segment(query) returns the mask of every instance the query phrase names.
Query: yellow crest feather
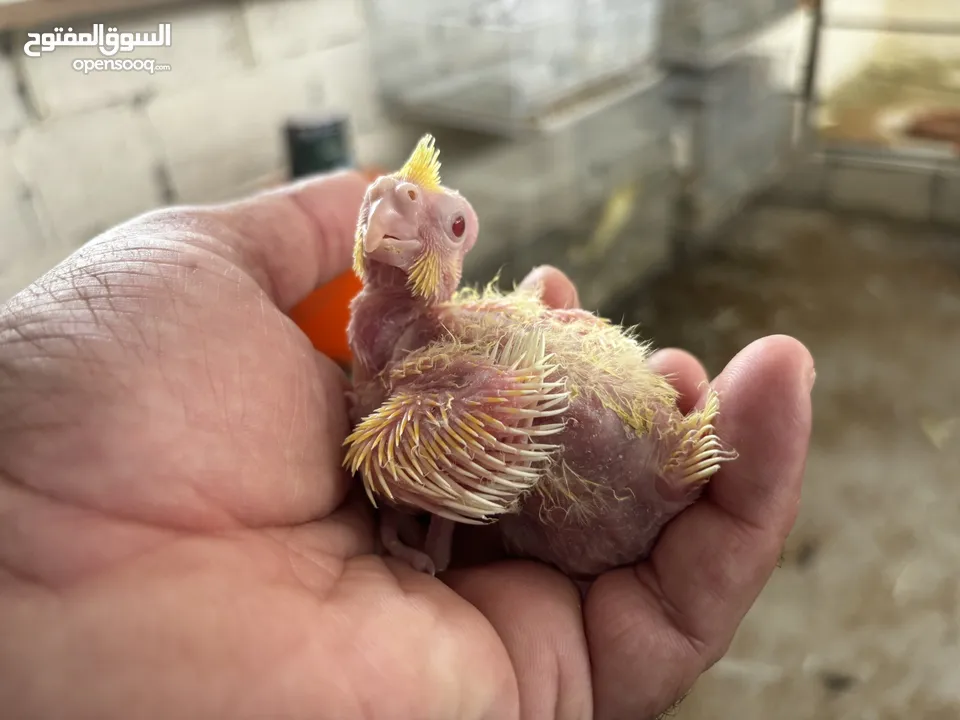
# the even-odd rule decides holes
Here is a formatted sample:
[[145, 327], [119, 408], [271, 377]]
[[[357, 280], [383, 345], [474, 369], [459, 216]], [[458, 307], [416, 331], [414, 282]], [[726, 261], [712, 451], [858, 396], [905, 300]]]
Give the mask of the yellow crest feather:
[[416, 184], [426, 191], [438, 191], [442, 189], [440, 174], [439, 150], [434, 147], [435, 140], [432, 135], [426, 134], [419, 141], [410, 157], [399, 171], [393, 175], [399, 179]]
[[[426, 191], [442, 191], [440, 172], [439, 152], [434, 145], [435, 141], [432, 135], [426, 134], [418, 142], [410, 157], [398, 172], [393, 173], [393, 177], [402, 181], [414, 183]], [[414, 292], [422, 297], [428, 298], [436, 291], [441, 279], [440, 260], [431, 253], [427, 253], [415, 264], [410, 276], [411, 286]], [[363, 227], [359, 223], [354, 239], [353, 260], [353, 271], [362, 280], [366, 279], [364, 266]]]

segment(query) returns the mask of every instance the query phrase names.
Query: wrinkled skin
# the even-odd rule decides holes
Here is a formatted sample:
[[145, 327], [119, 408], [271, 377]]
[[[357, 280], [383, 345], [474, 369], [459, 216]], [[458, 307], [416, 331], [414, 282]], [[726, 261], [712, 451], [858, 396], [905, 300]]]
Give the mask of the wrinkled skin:
[[[348, 382], [330, 360], [317, 354], [283, 311], [349, 266], [353, 227], [365, 182], [350, 174], [300, 185], [226, 207], [160, 211], [113, 229], [74, 255], [0, 310], [0, 705], [8, 718], [115, 719], [376, 718], [465, 719], [650, 718], [674, 702], [722, 652], [774, 568], [797, 509], [810, 423], [811, 356], [788, 337], [766, 337], [743, 350], [714, 382], [727, 397], [721, 430], [741, 451], [741, 460], [715, 477], [705, 498], [670, 524], [648, 563], [602, 576], [582, 599], [571, 581], [534, 563], [498, 561], [433, 578], [373, 554], [375, 531], [366, 502], [347, 499], [352, 481], [339, 469], [348, 422], [342, 394]], [[667, 349], [654, 358], [661, 370], [676, 373], [685, 406], [694, 403], [705, 371], [689, 354]], [[553, 305], [575, 305], [575, 291], [556, 271], [548, 271], [547, 298]], [[484, 548], [466, 537], [459, 565]]]

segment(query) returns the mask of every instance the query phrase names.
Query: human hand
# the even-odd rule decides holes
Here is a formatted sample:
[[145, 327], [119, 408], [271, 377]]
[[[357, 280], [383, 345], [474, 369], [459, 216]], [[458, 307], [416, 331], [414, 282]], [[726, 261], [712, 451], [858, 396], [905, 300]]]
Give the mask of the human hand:
[[[809, 432], [812, 361], [802, 345], [785, 337], [764, 338], [741, 352], [714, 382], [726, 399], [719, 430], [742, 455], [712, 479], [707, 496], [669, 525], [649, 563], [602, 576], [583, 601], [571, 581], [534, 562], [504, 561], [449, 572], [441, 581], [375, 555], [373, 513], [350, 495], [351, 481], [339, 466], [347, 425], [344, 374], [313, 347], [284, 313], [316, 287], [349, 267], [353, 231], [366, 180], [346, 172], [224, 206], [163, 210], [132, 220], [91, 242], [0, 310], [0, 665], [0, 706], [10, 718], [417, 718], [646, 718], [668, 707], [722, 652], [773, 569], [796, 513]], [[689, 354], [667, 349], [654, 358], [662, 371], [675, 373], [684, 404], [693, 404], [706, 373]], [[545, 298], [555, 306], [575, 306], [576, 293], [563, 275], [546, 269]]]

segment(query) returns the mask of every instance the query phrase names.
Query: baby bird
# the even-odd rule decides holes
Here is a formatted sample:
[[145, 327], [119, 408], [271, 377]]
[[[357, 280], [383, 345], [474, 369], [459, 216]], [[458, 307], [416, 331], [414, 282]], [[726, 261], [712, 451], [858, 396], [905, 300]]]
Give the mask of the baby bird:
[[[345, 466], [360, 477], [371, 503], [387, 505], [380, 531], [386, 551], [431, 574], [447, 567], [453, 523], [498, 524], [508, 552], [549, 563], [573, 578], [584, 579], [645, 558], [665, 524], [695, 500], [710, 477], [737, 454], [714, 433], [720, 398], [710, 390], [702, 408], [685, 416], [678, 410], [676, 389], [646, 364], [651, 347], [629, 332], [587, 311], [548, 309], [535, 292], [459, 289], [464, 257], [478, 240], [479, 220], [468, 200], [441, 184], [439, 154], [427, 134], [398, 173], [378, 178], [368, 189], [359, 214], [353, 266], [365, 285], [352, 303], [349, 335], [354, 357], [353, 391], [349, 394], [353, 431], [345, 442]], [[419, 550], [402, 542], [397, 531], [404, 516], [427, 512], [432, 516], [425, 546]]]

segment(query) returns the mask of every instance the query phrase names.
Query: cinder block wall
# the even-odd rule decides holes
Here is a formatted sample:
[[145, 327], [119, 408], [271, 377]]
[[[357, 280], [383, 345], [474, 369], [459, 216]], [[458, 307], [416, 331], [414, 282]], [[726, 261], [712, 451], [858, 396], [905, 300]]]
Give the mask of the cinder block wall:
[[286, 158], [280, 130], [290, 114], [348, 112], [359, 162], [392, 164], [409, 151], [413, 129], [390, 124], [377, 100], [367, 52], [369, 37], [359, 0], [247, 0], [231, 4], [204, 5], [95, 19], [127, 31], [154, 30], [159, 22], [173, 23], [173, 47], [138, 51], [135, 57], [153, 57], [172, 66], [168, 73], [102, 72], [85, 75], [72, 69], [72, 59], [85, 56], [83, 48], [62, 48], [36, 59], [23, 55], [24, 33], [9, 33], [0, 56], [0, 303], [101, 231], [132, 216], [165, 204], [206, 202], [232, 198], [284, 179]]

